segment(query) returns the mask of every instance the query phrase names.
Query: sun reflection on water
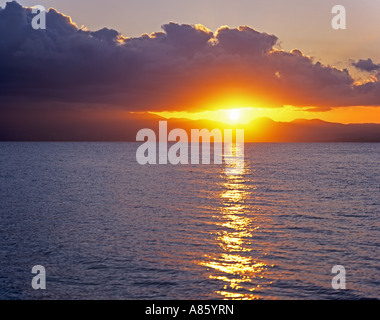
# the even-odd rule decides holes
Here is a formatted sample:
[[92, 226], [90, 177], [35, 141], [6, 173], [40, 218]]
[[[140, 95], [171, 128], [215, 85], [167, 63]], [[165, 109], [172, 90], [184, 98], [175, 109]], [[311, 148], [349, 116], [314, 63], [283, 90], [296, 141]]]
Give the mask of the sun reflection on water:
[[223, 174], [223, 190], [219, 196], [220, 200], [219, 214], [214, 216], [216, 226], [218, 230], [215, 234], [217, 243], [220, 247], [218, 253], [204, 255], [204, 260], [198, 263], [206, 268], [210, 273], [208, 278], [221, 281], [221, 289], [215, 292], [225, 299], [258, 299], [259, 295], [254, 292], [260, 288], [257, 279], [263, 278], [263, 274], [268, 266], [263, 262], [258, 261], [254, 257], [252, 238], [255, 231], [259, 229], [259, 226], [255, 225], [252, 217], [254, 210], [247, 200], [252, 196], [252, 191], [256, 188], [247, 182], [245, 176], [249, 173], [247, 168], [246, 168], [238, 175], [229, 175]]

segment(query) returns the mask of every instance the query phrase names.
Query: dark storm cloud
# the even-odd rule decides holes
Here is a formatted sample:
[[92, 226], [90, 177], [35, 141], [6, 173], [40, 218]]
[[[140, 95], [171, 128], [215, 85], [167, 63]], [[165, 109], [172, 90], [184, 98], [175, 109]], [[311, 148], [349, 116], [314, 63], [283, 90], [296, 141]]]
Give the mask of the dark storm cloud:
[[353, 105], [380, 105], [380, 81], [354, 86], [354, 81], [347, 71], [317, 63], [298, 50], [287, 52], [274, 49], [278, 40], [276, 36], [259, 32], [247, 26], [236, 28], [222, 27], [214, 33], [200, 25], [184, 25], [170, 23], [163, 26], [163, 31], [135, 38], [125, 38], [114, 30], [105, 28], [97, 31], [80, 30], [68, 17], [51, 8], [47, 13], [46, 30], [34, 30], [31, 26], [33, 15], [30, 9], [22, 7], [15, 2], [9, 2], [0, 13], [0, 107], [15, 107], [31, 105], [49, 106], [56, 105], [96, 107], [105, 105], [128, 110], [189, 110], [199, 107], [204, 97], [216, 97], [229, 91], [239, 90], [249, 97], [266, 101], [270, 107], [288, 104], [299, 106], [314, 106], [322, 108]]
[[364, 71], [371, 72], [380, 69], [380, 64], [377, 64], [373, 63], [372, 59], [369, 58], [366, 60], [361, 59], [356, 62], [353, 62], [352, 65], [356, 67], [358, 69]]

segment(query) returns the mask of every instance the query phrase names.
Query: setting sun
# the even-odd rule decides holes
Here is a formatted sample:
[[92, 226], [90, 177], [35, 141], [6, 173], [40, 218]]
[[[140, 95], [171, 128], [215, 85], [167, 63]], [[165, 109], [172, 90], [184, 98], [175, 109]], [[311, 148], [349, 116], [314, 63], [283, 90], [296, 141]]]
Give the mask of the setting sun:
[[235, 121], [239, 119], [240, 115], [240, 113], [238, 109], [233, 109], [229, 111], [229, 116], [230, 120]]

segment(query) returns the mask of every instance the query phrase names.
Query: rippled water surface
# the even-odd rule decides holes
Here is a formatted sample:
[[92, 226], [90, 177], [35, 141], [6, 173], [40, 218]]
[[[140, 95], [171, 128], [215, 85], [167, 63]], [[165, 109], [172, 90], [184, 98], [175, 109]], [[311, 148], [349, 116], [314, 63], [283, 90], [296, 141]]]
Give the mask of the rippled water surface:
[[[380, 144], [245, 144], [245, 169], [239, 175], [226, 175], [224, 165], [140, 165], [135, 161], [136, 143], [0, 143], [0, 299], [356, 299], [380, 297], [380, 174]], [[335, 291], [331, 287], [333, 265], [343, 265], [346, 270], [347, 290]], [[47, 290], [32, 290], [33, 265], [44, 265], [47, 273]]]

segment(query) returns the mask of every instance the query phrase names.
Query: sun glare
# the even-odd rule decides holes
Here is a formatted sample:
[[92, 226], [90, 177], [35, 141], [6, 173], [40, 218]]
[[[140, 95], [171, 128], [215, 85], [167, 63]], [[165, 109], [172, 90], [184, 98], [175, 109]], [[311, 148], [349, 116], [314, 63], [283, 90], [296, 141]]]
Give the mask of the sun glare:
[[229, 111], [229, 116], [230, 120], [235, 121], [239, 119], [240, 115], [240, 113], [238, 109], [233, 109]]

